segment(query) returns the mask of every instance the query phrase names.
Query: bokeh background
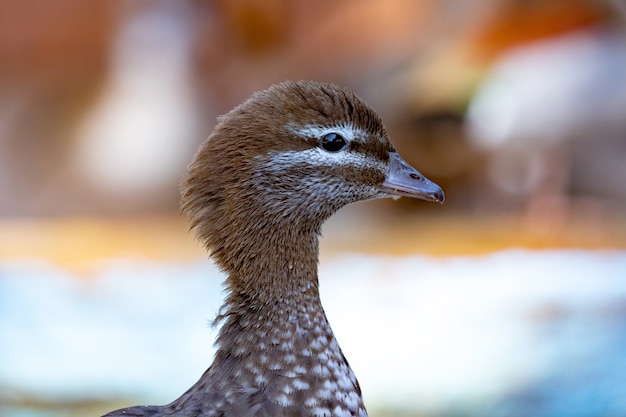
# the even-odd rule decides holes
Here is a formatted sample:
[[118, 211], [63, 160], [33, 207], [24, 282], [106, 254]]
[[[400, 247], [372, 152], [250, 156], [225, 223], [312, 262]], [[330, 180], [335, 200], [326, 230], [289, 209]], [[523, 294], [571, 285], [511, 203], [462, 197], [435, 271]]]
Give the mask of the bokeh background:
[[620, 0], [316, 0], [152, 0], [55, 0], [0, 1], [0, 417], [97, 416], [116, 407], [140, 403], [168, 403], [190, 386], [210, 363], [215, 330], [206, 325], [220, 307], [222, 277], [193, 238], [178, 208], [178, 183], [198, 145], [208, 136], [217, 118], [257, 90], [286, 79], [311, 79], [334, 82], [353, 89], [380, 113], [399, 153], [447, 192], [444, 206], [409, 200], [364, 202], [342, 210], [324, 227], [321, 274], [322, 297], [340, 343], [358, 375], [371, 416], [522, 416], [581, 417], [626, 415], [626, 4]]

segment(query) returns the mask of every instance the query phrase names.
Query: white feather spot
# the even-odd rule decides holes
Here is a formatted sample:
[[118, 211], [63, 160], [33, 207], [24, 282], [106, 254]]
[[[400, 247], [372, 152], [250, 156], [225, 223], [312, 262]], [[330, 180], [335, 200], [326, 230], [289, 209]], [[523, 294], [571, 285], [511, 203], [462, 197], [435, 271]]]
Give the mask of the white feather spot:
[[293, 387], [297, 390], [305, 390], [309, 389], [310, 385], [306, 382], [299, 379], [295, 379], [292, 383]]
[[324, 351], [317, 355], [318, 359], [323, 362], [327, 362], [328, 360], [328, 354]]
[[326, 378], [330, 375], [330, 372], [327, 367], [324, 366], [320, 364], [318, 364], [312, 368], [312, 373], [318, 376]]
[[338, 417], [351, 417], [351, 413], [347, 410], [346, 410], [339, 406], [336, 406], [334, 410], [333, 411], [333, 416]]
[[321, 343], [319, 338], [313, 340], [310, 344], [311, 349], [316, 350], [316, 351], [321, 349], [324, 345]]
[[286, 407], [290, 406], [292, 405], [292, 401], [290, 399], [286, 394], [282, 393], [276, 397], [276, 402], [280, 405]]
[[336, 391], [337, 389], [337, 385], [336, 383], [329, 380], [325, 380], [323, 385], [325, 389], [332, 391]]
[[337, 382], [339, 386], [340, 387], [345, 390], [348, 390], [353, 388], [353, 384], [350, 378], [347, 378], [349, 377], [345, 375], [340, 378], [339, 378]]
[[354, 391], [350, 391], [344, 400], [345, 404], [351, 409], [355, 409], [356, 408], [360, 405], [361, 401], [361, 399], [359, 395], [355, 392]]
[[331, 415], [331, 413], [329, 409], [327, 408], [317, 407], [313, 409], [313, 415], [316, 417], [330, 417]]
[[324, 389], [319, 389], [316, 394], [319, 399], [323, 399], [326, 400], [331, 398], [332, 396], [332, 395], [331, 391]]
[[282, 365], [278, 362], [276, 362], [267, 367], [270, 370], [280, 370], [282, 369]]

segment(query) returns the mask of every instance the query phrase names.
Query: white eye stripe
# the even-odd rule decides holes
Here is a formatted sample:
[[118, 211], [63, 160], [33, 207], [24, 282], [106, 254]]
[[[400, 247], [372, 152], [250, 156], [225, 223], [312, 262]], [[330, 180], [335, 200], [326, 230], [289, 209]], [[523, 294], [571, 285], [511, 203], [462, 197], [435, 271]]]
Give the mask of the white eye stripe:
[[300, 151], [286, 151], [274, 153], [269, 155], [269, 159], [264, 158], [263, 165], [271, 170], [279, 171], [287, 167], [301, 166], [306, 165], [316, 167], [358, 167], [362, 168], [369, 167], [377, 167], [381, 172], [385, 172], [387, 168], [386, 163], [370, 155], [353, 152], [347, 152], [335, 153], [327, 152], [319, 148], [313, 148]]
[[301, 126], [288, 125], [288, 128], [297, 135], [307, 137], [321, 138], [325, 135], [331, 133], [336, 133], [342, 136], [348, 142], [356, 140], [357, 141], [364, 141], [368, 138], [366, 132], [361, 129], [348, 124], [333, 126], [322, 126], [314, 124]]

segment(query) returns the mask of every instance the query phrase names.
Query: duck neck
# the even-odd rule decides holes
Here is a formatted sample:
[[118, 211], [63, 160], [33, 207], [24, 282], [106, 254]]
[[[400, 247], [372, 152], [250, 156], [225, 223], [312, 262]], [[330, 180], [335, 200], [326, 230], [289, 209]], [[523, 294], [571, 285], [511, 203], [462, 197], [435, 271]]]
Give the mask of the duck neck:
[[[310, 322], [317, 320], [324, 323], [331, 335], [319, 296], [317, 271], [318, 251], [318, 235], [314, 233], [295, 233], [291, 227], [281, 228], [282, 234], [265, 234], [260, 231], [251, 234], [252, 238], [248, 245], [236, 251], [238, 257], [233, 260], [226, 282], [228, 294], [219, 318], [224, 322], [218, 338], [218, 345], [220, 349], [240, 350], [255, 347], [244, 340], [240, 340], [242, 335], [256, 334], [255, 342], [265, 342], [264, 338], [273, 339], [278, 331], [285, 334], [285, 339], [302, 333]], [[273, 349], [275, 354], [281, 353], [279, 349]]]
[[246, 242], [230, 252], [238, 254], [227, 269], [228, 275], [226, 284], [231, 296], [227, 301], [226, 308], [231, 310], [244, 301], [247, 307], [263, 308], [276, 302], [282, 303], [288, 300], [297, 300], [306, 296], [318, 298], [318, 283], [317, 272], [319, 247], [317, 231], [305, 231], [287, 227], [280, 229], [281, 233], [249, 230], [246, 234]]
[[223, 322], [218, 338], [218, 350], [214, 364], [215, 370], [237, 386], [260, 390], [266, 394], [269, 401], [281, 407], [307, 408], [311, 416], [327, 409], [327, 415], [337, 408], [356, 416], [364, 416], [365, 412], [358, 383], [337, 343], [320, 302], [317, 277], [318, 239], [316, 232], [305, 236], [274, 236], [265, 245], [249, 246], [254, 250], [248, 253], [241, 252], [240, 267], [229, 275], [227, 282], [229, 293], [220, 318]]

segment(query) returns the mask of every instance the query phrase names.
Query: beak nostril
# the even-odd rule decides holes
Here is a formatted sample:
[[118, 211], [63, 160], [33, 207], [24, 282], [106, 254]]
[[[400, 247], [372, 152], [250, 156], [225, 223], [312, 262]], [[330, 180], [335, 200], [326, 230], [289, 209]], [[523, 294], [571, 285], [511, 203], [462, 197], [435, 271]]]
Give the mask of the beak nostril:
[[444, 197], [441, 188], [412, 167], [407, 163], [395, 152], [389, 152], [390, 160], [388, 170], [384, 181], [379, 188], [386, 193], [388, 197], [400, 196], [404, 196], [421, 199], [429, 201], [442, 202]]

